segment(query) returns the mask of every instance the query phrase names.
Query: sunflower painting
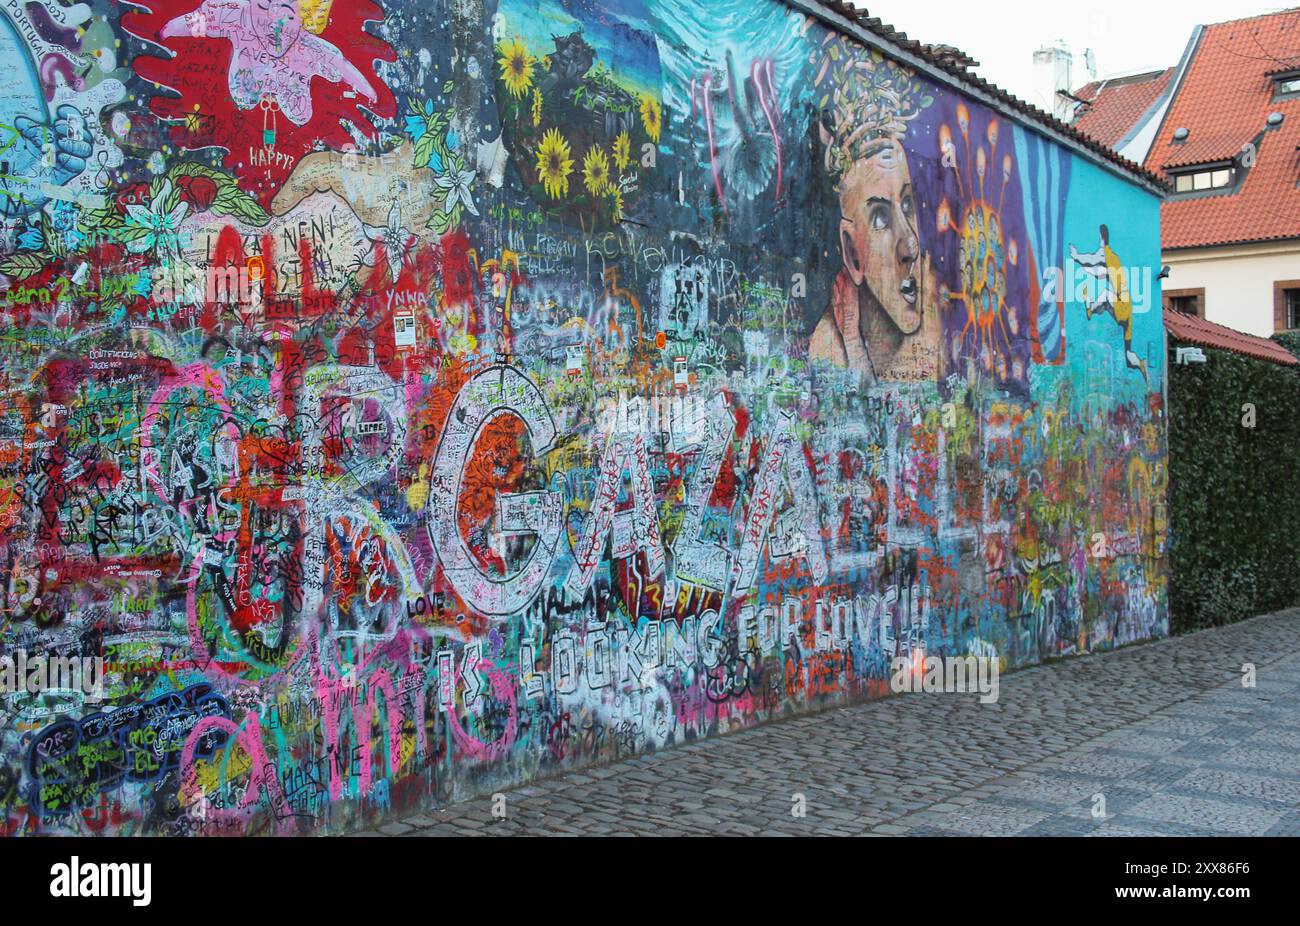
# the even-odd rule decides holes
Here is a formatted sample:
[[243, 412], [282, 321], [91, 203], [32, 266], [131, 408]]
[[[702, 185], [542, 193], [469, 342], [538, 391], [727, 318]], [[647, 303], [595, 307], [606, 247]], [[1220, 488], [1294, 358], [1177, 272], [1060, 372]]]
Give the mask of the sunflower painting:
[[613, 157], [615, 165], [619, 171], [626, 170], [630, 162], [630, 139], [627, 131], [623, 131], [616, 137], [613, 148]]
[[600, 197], [606, 192], [611, 182], [609, 162], [604, 152], [599, 147], [591, 146], [584, 157], [583, 175], [586, 188], [594, 197]]
[[640, 152], [658, 142], [661, 130], [661, 67], [654, 38], [643, 25], [649, 19], [642, 0], [618, 0], [596, 15], [581, 5], [550, 8], [554, 15], [540, 25], [532, 0], [501, 0], [503, 40], [498, 46], [497, 99], [505, 144], [533, 200], [550, 218], [587, 231], [610, 227], [622, 221], [626, 210], [633, 209], [648, 177]]
[[537, 172], [547, 194], [553, 199], [558, 199], [568, 194], [569, 183], [568, 176], [572, 173], [574, 161], [570, 156], [570, 146], [557, 129], [550, 129], [544, 136], [537, 152]]
[[640, 117], [646, 133], [650, 140], [657, 144], [659, 140], [662, 126], [661, 111], [659, 102], [648, 96], [643, 96], [640, 105]]
[[523, 41], [516, 36], [509, 42], [498, 47], [501, 80], [512, 97], [519, 100], [533, 87], [533, 69], [534, 61]]

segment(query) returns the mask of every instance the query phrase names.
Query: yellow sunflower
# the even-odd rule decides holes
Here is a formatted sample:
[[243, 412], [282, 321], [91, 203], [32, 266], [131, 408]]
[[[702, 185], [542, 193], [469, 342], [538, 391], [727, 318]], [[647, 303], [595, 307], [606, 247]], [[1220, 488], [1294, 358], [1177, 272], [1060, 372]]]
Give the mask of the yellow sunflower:
[[550, 129], [544, 135], [537, 152], [537, 171], [548, 195], [556, 199], [568, 194], [569, 177], [572, 172], [574, 162], [570, 156], [571, 152], [570, 146], [557, 129]]
[[661, 110], [658, 101], [648, 96], [642, 96], [640, 111], [641, 118], [647, 134], [651, 141], [657, 144], [660, 138], [661, 126]]
[[610, 197], [611, 215], [614, 222], [622, 222], [624, 215], [624, 200], [622, 190], [616, 186], [610, 187]]
[[541, 120], [543, 100], [539, 90], [534, 88], [532, 94], [532, 116], [534, 128], [538, 126]]
[[613, 145], [613, 156], [614, 162], [620, 172], [625, 170], [630, 162], [630, 139], [627, 131], [623, 131], [617, 136]]
[[584, 155], [583, 174], [585, 184], [589, 192], [596, 197], [602, 196], [610, 184], [610, 171], [608, 159], [604, 152], [599, 147], [592, 145]]
[[517, 99], [521, 98], [532, 86], [532, 81], [534, 61], [521, 37], [515, 37], [509, 42], [497, 47], [500, 57], [498, 62], [501, 68], [501, 77], [511, 95]]

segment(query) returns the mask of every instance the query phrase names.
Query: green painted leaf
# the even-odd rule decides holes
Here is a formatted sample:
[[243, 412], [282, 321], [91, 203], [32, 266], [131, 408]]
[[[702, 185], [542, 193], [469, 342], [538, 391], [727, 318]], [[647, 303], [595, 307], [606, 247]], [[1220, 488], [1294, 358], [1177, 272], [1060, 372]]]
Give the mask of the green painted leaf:
[[0, 272], [15, 278], [24, 278], [40, 272], [46, 265], [47, 259], [38, 253], [34, 252], [21, 252], [9, 256], [0, 261]]
[[229, 215], [251, 225], [261, 226], [266, 224], [270, 217], [255, 199], [232, 184], [220, 191], [212, 203], [211, 210], [218, 215]]
[[429, 134], [425, 134], [415, 143], [413, 165], [417, 168], [424, 168], [428, 166], [433, 152], [435, 151], [435, 138]]
[[167, 174], [174, 180], [182, 176], [201, 176], [211, 179], [220, 186], [231, 185], [235, 183], [234, 178], [230, 175], [212, 167], [194, 162], [183, 162], [172, 167]]

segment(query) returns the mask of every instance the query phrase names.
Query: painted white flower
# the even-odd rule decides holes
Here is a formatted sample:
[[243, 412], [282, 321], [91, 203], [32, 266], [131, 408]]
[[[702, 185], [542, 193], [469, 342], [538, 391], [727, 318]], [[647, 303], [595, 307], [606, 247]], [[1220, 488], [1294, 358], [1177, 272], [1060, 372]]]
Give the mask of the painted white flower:
[[393, 279], [398, 277], [403, 263], [415, 243], [415, 238], [411, 231], [403, 225], [399, 200], [395, 198], [389, 210], [386, 227], [363, 225], [364, 234], [371, 244], [371, 250], [363, 258], [364, 266], [375, 267], [377, 250], [376, 245], [382, 241], [384, 246], [384, 254]]
[[128, 243], [129, 249], [136, 254], [155, 249], [179, 256], [179, 231], [189, 205], [177, 196], [177, 203], [170, 211], [165, 207], [172, 196], [172, 185], [170, 179], [164, 181], [148, 207], [138, 203], [126, 206], [128, 222], [138, 227], [146, 229], [146, 233], [135, 238]]
[[442, 191], [444, 200], [444, 211], [450, 215], [458, 201], [469, 212], [477, 217], [479, 214], [471, 198], [470, 186], [476, 178], [476, 173], [468, 168], [452, 165], [447, 172], [442, 174], [435, 179], [435, 185]]

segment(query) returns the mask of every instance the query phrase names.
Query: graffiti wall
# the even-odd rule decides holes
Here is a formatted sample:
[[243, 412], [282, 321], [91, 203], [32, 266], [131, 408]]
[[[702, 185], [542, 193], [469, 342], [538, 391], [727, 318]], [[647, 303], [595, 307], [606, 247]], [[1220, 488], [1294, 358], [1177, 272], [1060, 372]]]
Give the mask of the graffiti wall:
[[[575, 767], [713, 736], [823, 705], [885, 694], [895, 656], [978, 654], [1012, 668], [1166, 633], [1164, 335], [1151, 267], [1159, 264], [1158, 200], [1143, 187], [775, 0], [28, 0], [0, 0], [0, 312], [0, 655], [5, 656], [0, 784], [6, 834], [282, 834], [337, 831]], [[102, 666], [97, 687], [49, 671], [57, 658]]]

